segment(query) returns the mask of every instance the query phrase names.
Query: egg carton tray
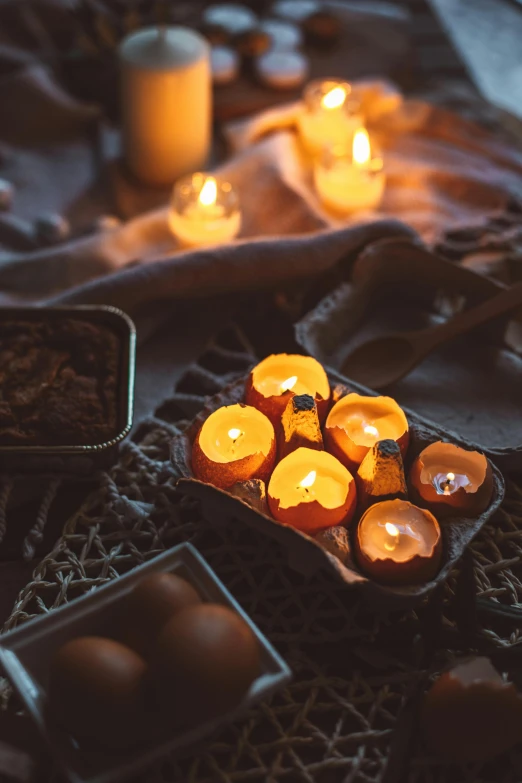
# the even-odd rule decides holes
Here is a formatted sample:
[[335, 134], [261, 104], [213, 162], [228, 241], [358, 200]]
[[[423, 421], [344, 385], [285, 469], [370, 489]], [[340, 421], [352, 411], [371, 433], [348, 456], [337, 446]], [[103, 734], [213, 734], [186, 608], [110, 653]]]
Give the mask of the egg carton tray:
[[[350, 552], [345, 563], [324, 548], [312, 537], [292, 527], [279, 523], [270, 516], [253, 508], [245, 501], [224, 490], [198, 480], [193, 473], [191, 463], [192, 444], [205, 419], [218, 408], [244, 401], [245, 386], [248, 376], [243, 376], [210, 399], [185, 432], [173, 440], [171, 452], [175, 468], [181, 475], [178, 485], [179, 491], [201, 501], [202, 515], [217, 525], [221, 522], [251, 526], [260, 532], [277, 539], [287, 548], [290, 566], [307, 576], [321, 569], [327, 569], [349, 589], [357, 590], [366, 605], [380, 611], [410, 608], [420, 601], [439, 584], [443, 582], [472, 539], [499, 508], [504, 496], [504, 480], [499, 470], [493, 465], [493, 492], [489, 506], [483, 514], [472, 518], [455, 515], [441, 524], [443, 543], [443, 554], [441, 567], [436, 577], [428, 582], [407, 586], [384, 586], [363, 574]], [[451, 441], [464, 448], [470, 448], [468, 443], [440, 427], [427, 423], [420, 417], [406, 410], [410, 433], [410, 442], [406, 462], [406, 472], [414, 459], [428, 445], [440, 440]], [[347, 384], [349, 389], [364, 395], [373, 394], [370, 390], [348, 380], [330, 369], [328, 375], [331, 388]], [[357, 523], [355, 519], [350, 526], [350, 531], [356, 529]]]

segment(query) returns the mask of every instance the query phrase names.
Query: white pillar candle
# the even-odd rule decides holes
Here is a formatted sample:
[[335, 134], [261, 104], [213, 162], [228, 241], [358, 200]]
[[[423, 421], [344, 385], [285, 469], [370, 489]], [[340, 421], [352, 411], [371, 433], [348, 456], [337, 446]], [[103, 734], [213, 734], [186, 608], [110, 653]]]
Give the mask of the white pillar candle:
[[146, 183], [159, 186], [172, 184], [177, 177], [204, 166], [209, 152], [211, 137], [211, 75], [208, 43], [198, 34], [183, 27], [144, 28], [125, 39], [120, 48], [124, 150], [127, 163], [133, 174]]

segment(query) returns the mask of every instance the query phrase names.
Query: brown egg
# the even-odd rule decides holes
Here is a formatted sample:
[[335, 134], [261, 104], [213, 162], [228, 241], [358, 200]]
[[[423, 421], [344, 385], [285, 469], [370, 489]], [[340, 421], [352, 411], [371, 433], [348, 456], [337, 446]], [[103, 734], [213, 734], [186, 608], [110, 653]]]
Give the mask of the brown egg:
[[98, 744], [111, 748], [123, 748], [134, 743], [139, 735], [139, 727], [143, 707], [144, 677], [146, 670], [146, 663], [136, 652], [113, 640], [93, 636], [76, 638], [63, 645], [55, 654], [51, 662], [49, 686], [49, 702], [51, 710], [59, 724], [81, 741]]
[[522, 699], [513, 684], [504, 682], [487, 658], [475, 658], [462, 663], [440, 677], [426, 695], [421, 715], [421, 724], [425, 741], [431, 750], [444, 759], [460, 763], [485, 761], [507, 750], [522, 740]]
[[201, 598], [193, 586], [184, 579], [174, 574], [165, 572], [152, 574], [142, 578], [122, 602], [120, 625], [121, 630], [119, 636], [123, 642], [145, 657], [149, 655], [159, 634], [166, 622], [182, 609], [201, 603]]
[[213, 604], [203, 604], [185, 609], [176, 615], [164, 628], [158, 639], [157, 646], [150, 665], [150, 674], [156, 703], [171, 720], [192, 723], [224, 712], [238, 705], [251, 684], [260, 673], [260, 652], [257, 640], [249, 627], [241, 617], [227, 607]]

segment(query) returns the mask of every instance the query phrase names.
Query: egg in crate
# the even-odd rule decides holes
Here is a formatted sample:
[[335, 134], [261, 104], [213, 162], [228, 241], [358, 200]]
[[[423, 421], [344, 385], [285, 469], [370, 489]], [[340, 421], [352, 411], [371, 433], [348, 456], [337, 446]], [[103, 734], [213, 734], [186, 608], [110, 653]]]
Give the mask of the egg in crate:
[[121, 641], [145, 657], [149, 655], [162, 628], [176, 613], [184, 609], [201, 603], [201, 598], [194, 587], [186, 580], [172, 573], [163, 572], [152, 574], [141, 579], [123, 601], [119, 623]]
[[140, 734], [140, 722], [143, 716], [145, 674], [147, 667], [145, 660], [134, 651], [114, 640], [92, 636], [74, 638], [58, 649], [51, 662], [49, 688], [49, 704], [58, 723], [84, 745], [100, 745], [113, 749], [120, 749], [132, 746]]
[[150, 660], [150, 683], [155, 703], [167, 719], [180, 723], [193, 723], [216, 716], [238, 705], [262, 669], [258, 642], [246, 622], [236, 613], [225, 606], [214, 604], [202, 604], [184, 609], [165, 625], [157, 641], [156, 648]]

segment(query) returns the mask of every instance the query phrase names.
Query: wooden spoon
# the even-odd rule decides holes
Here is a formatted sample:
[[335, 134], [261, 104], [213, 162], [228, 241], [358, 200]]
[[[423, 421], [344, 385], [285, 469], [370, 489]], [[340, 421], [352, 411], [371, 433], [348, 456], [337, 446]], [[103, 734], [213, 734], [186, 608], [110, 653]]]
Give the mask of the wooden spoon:
[[373, 389], [378, 389], [390, 385], [404, 377], [437, 347], [450, 340], [504, 314], [522, 304], [522, 281], [512, 287], [478, 305], [459, 314], [442, 324], [417, 331], [396, 333], [371, 340], [356, 348], [343, 363], [342, 372], [350, 378]]

